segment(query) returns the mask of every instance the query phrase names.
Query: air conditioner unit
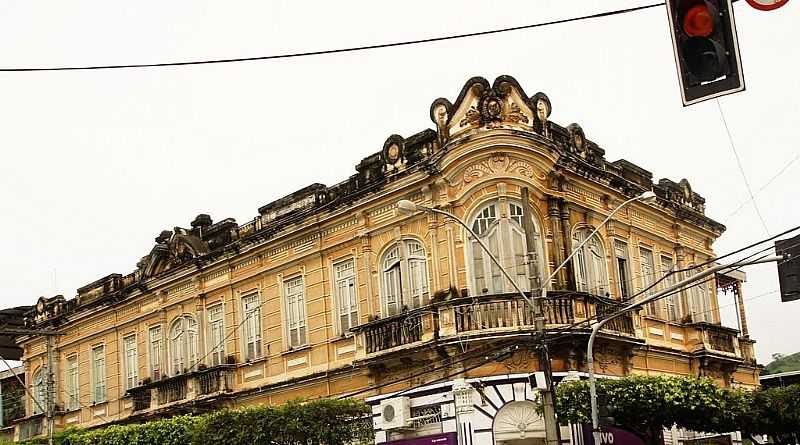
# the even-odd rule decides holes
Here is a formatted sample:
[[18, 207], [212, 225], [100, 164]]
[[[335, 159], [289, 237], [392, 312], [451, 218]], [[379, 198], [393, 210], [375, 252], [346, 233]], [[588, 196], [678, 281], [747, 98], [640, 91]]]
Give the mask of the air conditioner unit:
[[407, 397], [397, 397], [382, 401], [380, 405], [380, 414], [381, 426], [383, 430], [406, 428], [410, 427], [412, 422], [410, 412], [410, 399]]

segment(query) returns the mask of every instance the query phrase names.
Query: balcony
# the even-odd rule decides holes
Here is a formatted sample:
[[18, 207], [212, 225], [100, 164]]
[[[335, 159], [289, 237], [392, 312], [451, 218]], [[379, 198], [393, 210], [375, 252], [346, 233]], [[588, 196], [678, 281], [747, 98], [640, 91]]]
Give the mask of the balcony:
[[208, 396], [220, 393], [229, 392], [233, 390], [234, 381], [234, 373], [232, 367], [228, 365], [224, 365], [204, 370], [198, 371], [193, 377], [193, 385], [198, 396]]
[[24, 441], [43, 434], [44, 428], [44, 423], [45, 419], [43, 414], [37, 414], [21, 421], [17, 424], [18, 438], [19, 441]]
[[186, 398], [188, 391], [188, 376], [184, 375], [180, 375], [161, 381], [156, 384], [156, 389], [158, 396], [158, 401], [159, 405], [162, 405], [182, 400]]
[[167, 378], [146, 384], [129, 390], [127, 395], [132, 399], [132, 412], [139, 412], [185, 401], [211, 398], [234, 390], [235, 365], [221, 365], [214, 367], [195, 371]]
[[140, 411], [145, 410], [150, 408], [152, 401], [152, 389], [149, 387], [138, 387], [130, 390], [129, 393], [132, 399], [133, 411]]
[[[455, 332], [459, 334], [482, 331], [489, 329], [510, 330], [533, 329], [535, 325], [533, 309], [518, 294], [505, 294], [467, 299], [459, 304], [455, 300], [449, 308], [441, 307], [445, 310], [451, 310], [455, 323]], [[589, 294], [569, 292], [556, 292], [549, 294], [544, 309], [545, 328], [559, 328], [583, 321], [595, 315], [613, 312], [618, 308], [612, 301], [605, 301]], [[635, 332], [632, 315], [626, 314], [611, 321], [605, 325], [604, 331], [634, 336]], [[440, 319], [447, 318], [440, 315]]]
[[[380, 319], [352, 328], [357, 335], [358, 357], [362, 359], [376, 357], [404, 347], [421, 345], [436, 339], [445, 340], [450, 337], [463, 337], [487, 335], [512, 335], [521, 331], [531, 332], [535, 326], [533, 310], [518, 294], [500, 294], [466, 298], [457, 298], [436, 303], [384, 319]], [[611, 313], [619, 308], [614, 301], [584, 293], [555, 291], [549, 294], [544, 309], [545, 325], [546, 329], [559, 329], [584, 321], [597, 314]], [[635, 338], [636, 333], [632, 314], [626, 314], [611, 321], [604, 326], [603, 332]], [[574, 328], [585, 331], [588, 327], [588, 323]]]
[[429, 321], [429, 315], [425, 315], [418, 309], [383, 319], [379, 319], [357, 327], [352, 330], [361, 334], [363, 347], [367, 355], [423, 341], [423, 321]]
[[699, 323], [693, 323], [691, 326], [698, 330], [699, 336], [699, 340], [695, 347], [695, 352], [710, 352], [715, 354], [729, 356], [742, 359], [743, 357], [739, 342], [738, 334], [738, 330], [711, 323], [701, 322]]

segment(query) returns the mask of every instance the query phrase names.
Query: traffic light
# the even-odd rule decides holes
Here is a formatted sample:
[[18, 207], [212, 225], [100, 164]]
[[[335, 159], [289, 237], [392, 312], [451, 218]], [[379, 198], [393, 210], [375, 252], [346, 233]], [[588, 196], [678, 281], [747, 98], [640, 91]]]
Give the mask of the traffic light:
[[704, 100], [744, 90], [744, 85], [734, 18], [731, 0], [666, 0], [683, 104], [687, 106]]
[[776, 253], [783, 256], [788, 257], [778, 262], [778, 272], [781, 295], [781, 300], [784, 302], [800, 300], [800, 235], [794, 236], [794, 238], [776, 241], [775, 245]]

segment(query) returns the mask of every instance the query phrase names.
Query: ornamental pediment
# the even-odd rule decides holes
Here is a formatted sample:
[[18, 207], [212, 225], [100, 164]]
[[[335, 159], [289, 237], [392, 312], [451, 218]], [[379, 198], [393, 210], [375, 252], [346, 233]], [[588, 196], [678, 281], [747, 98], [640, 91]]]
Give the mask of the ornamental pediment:
[[509, 76], [499, 76], [492, 85], [483, 77], [474, 77], [465, 84], [455, 103], [451, 103], [445, 98], [436, 99], [431, 106], [431, 119], [436, 124], [441, 146], [447, 141], [473, 129], [485, 128], [515, 127], [543, 134], [547, 133], [547, 123], [551, 110], [549, 99], [542, 92], [529, 98], [516, 80]]

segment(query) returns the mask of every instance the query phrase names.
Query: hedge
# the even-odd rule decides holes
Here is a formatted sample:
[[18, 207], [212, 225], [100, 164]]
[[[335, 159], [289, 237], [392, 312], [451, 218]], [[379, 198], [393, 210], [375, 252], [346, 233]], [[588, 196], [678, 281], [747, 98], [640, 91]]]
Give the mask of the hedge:
[[[137, 424], [115, 425], [93, 430], [69, 429], [58, 433], [55, 438], [58, 445], [284, 445], [338, 445], [373, 442], [374, 438], [370, 408], [362, 402], [354, 400], [319, 399], [312, 401], [295, 400], [280, 406], [257, 406], [234, 409], [224, 409], [213, 413], [200, 415], [184, 415]], [[47, 443], [42, 437], [25, 443], [32, 445]]]

